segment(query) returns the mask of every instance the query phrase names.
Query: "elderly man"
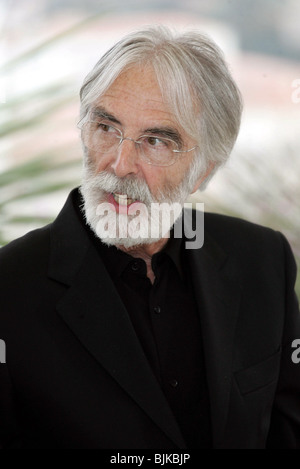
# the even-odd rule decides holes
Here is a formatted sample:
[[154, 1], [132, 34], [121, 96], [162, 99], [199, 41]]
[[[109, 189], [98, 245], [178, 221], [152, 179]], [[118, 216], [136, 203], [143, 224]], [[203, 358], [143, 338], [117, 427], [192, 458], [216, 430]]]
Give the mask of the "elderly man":
[[[13, 242], [1, 250], [0, 333], [6, 347], [6, 363], [0, 364], [0, 440], [3, 448], [167, 449], [228, 448], [300, 448], [300, 366], [292, 359], [294, 342], [300, 337], [299, 309], [294, 290], [296, 267], [288, 244], [280, 233], [240, 220], [219, 215], [205, 214], [204, 244], [195, 242], [203, 227], [202, 219], [194, 211], [182, 210], [188, 195], [205, 185], [230, 154], [238, 133], [242, 106], [239, 92], [216, 45], [196, 32], [174, 33], [163, 27], [153, 27], [126, 36], [103, 56], [86, 79], [81, 90], [80, 126], [84, 155], [84, 174], [80, 190], [73, 190], [55, 223]], [[194, 233], [194, 246], [188, 233]]]

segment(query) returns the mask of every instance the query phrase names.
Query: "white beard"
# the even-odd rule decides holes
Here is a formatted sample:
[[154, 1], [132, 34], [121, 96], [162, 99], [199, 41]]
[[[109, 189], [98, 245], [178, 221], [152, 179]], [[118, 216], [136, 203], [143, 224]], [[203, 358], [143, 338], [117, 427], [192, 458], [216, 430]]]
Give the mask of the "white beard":
[[[120, 179], [111, 173], [103, 172], [96, 174], [89, 163], [84, 166], [81, 190], [84, 201], [84, 213], [88, 224], [96, 235], [103, 242], [108, 245], [122, 246], [126, 249], [146, 244], [151, 244], [165, 237], [169, 237], [170, 230], [175, 222], [181, 215], [184, 203], [190, 193], [190, 171], [185, 177], [178, 188], [170, 188], [160, 192], [159, 198], [155, 199], [152, 195], [145, 181], [130, 176]], [[126, 194], [128, 198], [142, 202], [128, 207], [128, 214], [116, 212], [114, 205], [108, 203], [107, 196], [113, 193]]]

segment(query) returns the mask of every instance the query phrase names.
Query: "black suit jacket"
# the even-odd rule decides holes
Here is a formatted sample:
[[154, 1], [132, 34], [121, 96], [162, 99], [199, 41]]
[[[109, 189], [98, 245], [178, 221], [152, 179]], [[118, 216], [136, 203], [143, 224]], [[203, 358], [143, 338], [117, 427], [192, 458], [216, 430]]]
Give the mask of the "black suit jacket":
[[[0, 250], [0, 338], [6, 341], [6, 364], [0, 364], [0, 442], [3, 448], [26, 448], [186, 449], [185, 442], [164, 395], [151, 370], [127, 313], [101, 260], [98, 253], [77, 216], [71, 194], [64, 208], [54, 223], [9, 244]], [[238, 219], [206, 213], [204, 247], [185, 251], [189, 261], [201, 321], [210, 400], [214, 448], [300, 448], [300, 366], [292, 362], [292, 341], [300, 337], [299, 309], [294, 291], [295, 263], [288, 244], [281, 234]]]

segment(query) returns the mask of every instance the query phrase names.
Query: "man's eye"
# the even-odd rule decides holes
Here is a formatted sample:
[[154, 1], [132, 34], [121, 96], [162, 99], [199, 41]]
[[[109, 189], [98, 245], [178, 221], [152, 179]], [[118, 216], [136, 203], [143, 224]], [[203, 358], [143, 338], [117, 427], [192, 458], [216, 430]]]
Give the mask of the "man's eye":
[[98, 127], [99, 130], [105, 133], [110, 132], [114, 132], [115, 130], [115, 128], [107, 124], [103, 123], [98, 123], [97, 127]]
[[146, 141], [150, 146], [160, 148], [164, 147], [168, 147], [168, 141], [163, 139], [157, 138], [159, 137], [149, 136], [151, 137], [147, 137]]

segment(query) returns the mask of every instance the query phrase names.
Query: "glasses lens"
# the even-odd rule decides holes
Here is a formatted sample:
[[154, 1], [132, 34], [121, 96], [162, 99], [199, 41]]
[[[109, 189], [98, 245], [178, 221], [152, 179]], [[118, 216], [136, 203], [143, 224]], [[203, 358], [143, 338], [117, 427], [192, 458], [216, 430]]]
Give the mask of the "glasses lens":
[[174, 150], [178, 150], [177, 144], [173, 141], [169, 139], [156, 136], [142, 136], [139, 140], [142, 153], [146, 160], [150, 164], [161, 166], [168, 166], [174, 163], [176, 158], [176, 153], [174, 153]]
[[84, 125], [83, 130], [83, 141], [86, 147], [92, 150], [95, 150], [102, 153], [107, 153], [114, 150], [118, 147], [121, 137], [119, 130], [107, 124], [101, 122], [93, 121], [89, 121]]

